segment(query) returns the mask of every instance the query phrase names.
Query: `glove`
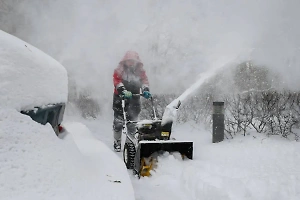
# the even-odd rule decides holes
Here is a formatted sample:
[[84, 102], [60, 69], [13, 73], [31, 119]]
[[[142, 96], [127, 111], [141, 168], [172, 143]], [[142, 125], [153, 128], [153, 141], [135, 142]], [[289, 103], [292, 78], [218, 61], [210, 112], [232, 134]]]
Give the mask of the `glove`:
[[127, 99], [133, 98], [132, 97], [132, 93], [130, 91], [124, 90], [122, 92], [123, 97]]
[[142, 94], [143, 97], [147, 99], [151, 98], [152, 96], [150, 92], [148, 91], [144, 91]]

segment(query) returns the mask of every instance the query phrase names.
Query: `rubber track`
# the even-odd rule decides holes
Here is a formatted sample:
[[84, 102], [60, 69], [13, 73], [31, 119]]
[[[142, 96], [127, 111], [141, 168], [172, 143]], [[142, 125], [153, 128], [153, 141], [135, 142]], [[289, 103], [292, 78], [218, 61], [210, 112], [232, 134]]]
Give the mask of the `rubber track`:
[[134, 144], [130, 143], [126, 143], [128, 147], [128, 152], [129, 156], [128, 160], [128, 164], [127, 168], [129, 169], [133, 169], [134, 167], [134, 163], [136, 151], [135, 150]]

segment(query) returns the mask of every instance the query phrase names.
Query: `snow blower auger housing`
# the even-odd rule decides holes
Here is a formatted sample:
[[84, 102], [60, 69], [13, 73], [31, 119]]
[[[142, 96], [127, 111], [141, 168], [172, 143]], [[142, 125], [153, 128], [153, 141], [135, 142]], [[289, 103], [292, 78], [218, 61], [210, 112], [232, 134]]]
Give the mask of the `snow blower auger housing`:
[[[193, 159], [193, 141], [178, 141], [174, 139], [170, 140], [172, 124], [173, 122], [171, 121], [162, 125], [162, 119], [157, 119], [152, 97], [150, 99], [152, 103], [153, 113], [154, 119], [149, 120], [135, 121], [128, 121], [126, 117], [125, 108], [125, 99], [122, 100], [123, 116], [125, 122], [123, 126], [123, 133], [126, 134], [126, 139], [123, 151], [123, 156], [124, 162], [127, 168], [133, 170], [133, 172], [139, 176], [151, 176], [150, 171], [155, 167], [156, 161], [156, 156], [164, 152], [179, 152], [183, 158]], [[129, 133], [127, 126], [134, 126], [135, 130], [134, 133]]]

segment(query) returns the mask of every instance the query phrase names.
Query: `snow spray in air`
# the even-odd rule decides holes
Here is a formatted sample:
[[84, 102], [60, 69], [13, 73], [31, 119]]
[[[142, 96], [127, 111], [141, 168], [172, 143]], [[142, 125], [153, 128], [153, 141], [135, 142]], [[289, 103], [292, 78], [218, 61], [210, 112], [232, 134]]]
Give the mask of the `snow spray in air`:
[[201, 85], [214, 76], [220, 68], [222, 68], [226, 66], [223, 65], [219, 67], [215, 67], [210, 70], [207, 71], [200, 74], [198, 80], [181, 94], [178, 98], [174, 99], [171, 103], [167, 105], [162, 118], [162, 125], [166, 124], [167, 123], [175, 121], [176, 115], [177, 115], [177, 111], [179, 108], [180, 104], [192, 94], [199, 88], [201, 87]]

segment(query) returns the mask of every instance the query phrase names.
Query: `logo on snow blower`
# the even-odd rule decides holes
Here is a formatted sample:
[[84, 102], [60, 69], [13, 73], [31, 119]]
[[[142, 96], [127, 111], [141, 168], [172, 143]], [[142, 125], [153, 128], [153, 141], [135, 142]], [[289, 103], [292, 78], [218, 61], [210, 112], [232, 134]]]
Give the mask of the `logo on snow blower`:
[[161, 132], [161, 136], [166, 137], [170, 136], [169, 135], [169, 132]]

